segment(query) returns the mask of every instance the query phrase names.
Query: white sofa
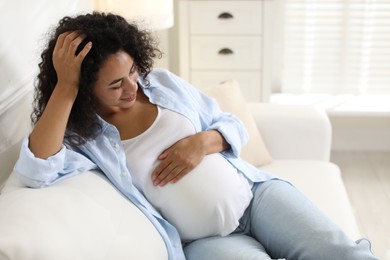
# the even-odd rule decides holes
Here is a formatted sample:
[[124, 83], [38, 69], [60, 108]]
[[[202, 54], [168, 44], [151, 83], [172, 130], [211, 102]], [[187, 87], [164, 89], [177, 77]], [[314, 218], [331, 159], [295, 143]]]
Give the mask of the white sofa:
[[[25, 260], [23, 259], [56, 260], [66, 259], [79, 260], [94, 259], [121, 260], [127, 257], [131, 259], [153, 260], [168, 259], [164, 243], [156, 230], [143, 214], [125, 198], [98, 172], [87, 172], [80, 175], [63, 181], [51, 187], [42, 189], [30, 189], [22, 186], [12, 173], [0, 194], [0, 259]], [[359, 234], [354, 216], [337, 166], [329, 162], [331, 135], [330, 122], [325, 114], [311, 107], [286, 106], [254, 103], [250, 103], [249, 107], [268, 150], [272, 157], [272, 163], [261, 167], [292, 182], [351, 236], [357, 239]], [[3, 170], [11, 168], [16, 159], [15, 148], [10, 147], [13, 151], [0, 153], [1, 175], [9, 174]]]
[[[90, 1], [39, 1], [40, 5], [33, 1], [7, 1], [2, 14], [3, 23], [14, 25], [1, 27], [2, 35], [9, 35], [0, 42], [0, 69], [0, 86], [1, 92], [0, 101], [0, 259], [25, 260], [37, 259], [42, 260], [116, 260], [131, 259], [154, 260], [167, 259], [167, 252], [163, 241], [151, 223], [98, 172], [88, 172], [61, 182], [51, 187], [42, 189], [30, 189], [22, 186], [13, 174], [8, 179], [18, 155], [21, 140], [30, 128], [29, 120], [31, 96], [19, 90], [31, 89], [40, 50], [36, 44], [48, 27], [66, 12], [73, 13], [83, 10], [88, 10]], [[349, 234], [354, 238], [358, 237], [357, 225], [337, 166], [329, 162], [331, 135], [331, 129], [329, 121], [325, 114], [310, 107], [277, 106], [266, 104], [250, 104], [250, 110], [272, 159], [271, 163], [261, 167], [292, 182]], [[253, 149], [247, 149], [247, 156], [257, 159], [262, 156]], [[24, 11], [22, 20], [13, 14]]]

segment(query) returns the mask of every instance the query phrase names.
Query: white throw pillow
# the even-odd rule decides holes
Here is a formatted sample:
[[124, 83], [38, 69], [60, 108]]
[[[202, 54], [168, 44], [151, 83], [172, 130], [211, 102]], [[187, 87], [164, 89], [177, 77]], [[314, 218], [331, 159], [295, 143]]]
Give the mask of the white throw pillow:
[[259, 167], [270, 163], [272, 159], [265, 145], [247, 104], [237, 81], [233, 80], [229, 80], [220, 84], [209, 87], [198, 87], [202, 92], [211, 97], [216, 99], [223, 111], [231, 113], [239, 117], [245, 126], [250, 136], [248, 143], [243, 148], [241, 154], [242, 158], [255, 166]]

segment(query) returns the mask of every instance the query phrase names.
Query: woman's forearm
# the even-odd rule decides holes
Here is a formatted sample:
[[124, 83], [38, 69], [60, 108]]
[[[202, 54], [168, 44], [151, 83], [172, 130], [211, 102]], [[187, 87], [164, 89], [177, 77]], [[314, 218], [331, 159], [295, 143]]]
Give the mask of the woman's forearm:
[[61, 149], [64, 139], [65, 132], [70, 113], [76, 97], [77, 95], [77, 88], [57, 85], [54, 90], [41, 117], [33, 129], [29, 137], [29, 147], [32, 153], [37, 157], [42, 159], [46, 159], [56, 153]]
[[84, 46], [82, 50], [76, 55], [76, 51], [79, 45], [87, 36], [77, 31], [72, 32], [63, 32], [57, 39], [53, 54], [53, 65], [57, 75], [57, 83], [41, 117], [40, 117], [29, 138], [29, 148], [36, 157], [44, 159], [55, 154], [61, 149], [64, 139], [67, 123], [74, 103], [78, 93], [79, 81], [82, 62], [92, 47], [92, 43], [90, 42]]

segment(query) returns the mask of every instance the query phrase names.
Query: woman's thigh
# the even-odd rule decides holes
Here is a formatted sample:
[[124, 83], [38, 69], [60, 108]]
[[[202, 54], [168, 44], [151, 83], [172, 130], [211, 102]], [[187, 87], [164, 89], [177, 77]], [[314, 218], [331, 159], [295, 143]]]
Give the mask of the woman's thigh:
[[254, 190], [254, 196], [248, 217], [249, 219], [247, 230], [250, 229], [249, 234], [262, 244], [268, 253], [275, 258], [298, 259], [314, 259], [318, 260], [322, 259], [326, 260], [331, 259], [377, 259], [371, 255], [369, 242], [364, 240], [357, 243], [346, 236], [346, 234], [294, 187], [289, 183], [279, 180], [271, 180], [257, 185]]
[[261, 244], [252, 237], [241, 234], [232, 234], [225, 237], [216, 236], [197, 240], [184, 247], [184, 250], [187, 260], [269, 260], [271, 259], [267, 254]]

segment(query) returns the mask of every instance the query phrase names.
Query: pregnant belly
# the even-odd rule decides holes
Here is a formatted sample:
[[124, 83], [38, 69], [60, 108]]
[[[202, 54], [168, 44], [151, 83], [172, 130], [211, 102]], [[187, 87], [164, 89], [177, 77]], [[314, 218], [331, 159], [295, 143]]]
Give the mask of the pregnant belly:
[[148, 199], [161, 213], [168, 221], [176, 227], [180, 235], [183, 240], [191, 240], [214, 235], [226, 235], [235, 230], [239, 223], [240, 218], [249, 204], [252, 197], [251, 188], [245, 177], [241, 174], [224, 158], [219, 154], [212, 154], [206, 156], [199, 165], [179, 181], [174, 184], [168, 184], [162, 187], [155, 186], [150, 182], [144, 189], [145, 195]]

